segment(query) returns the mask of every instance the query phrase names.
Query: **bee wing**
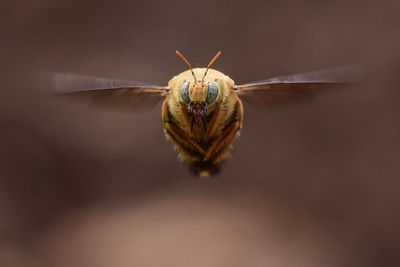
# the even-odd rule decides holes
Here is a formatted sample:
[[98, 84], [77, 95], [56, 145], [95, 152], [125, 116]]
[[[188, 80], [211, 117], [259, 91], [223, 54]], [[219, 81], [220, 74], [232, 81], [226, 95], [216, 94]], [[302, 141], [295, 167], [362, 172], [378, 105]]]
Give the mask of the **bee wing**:
[[39, 76], [37, 83], [41, 90], [51, 94], [55, 94], [63, 96], [69, 96], [74, 99], [79, 99], [89, 101], [92, 106], [96, 106], [114, 107], [120, 109], [126, 109], [133, 110], [137, 108], [141, 108], [152, 107], [158, 103], [168, 91], [167, 87], [153, 85], [132, 81], [112, 79], [103, 78], [56, 72], [42, 72]]
[[359, 65], [352, 65], [348, 66], [312, 72], [272, 78], [256, 82], [234, 86], [240, 98], [251, 104], [260, 104], [268, 106], [275, 106], [283, 104], [289, 104], [307, 97], [313, 97], [317, 93], [331, 90], [332, 89], [344, 88], [358, 83], [361, 79], [361, 69]]

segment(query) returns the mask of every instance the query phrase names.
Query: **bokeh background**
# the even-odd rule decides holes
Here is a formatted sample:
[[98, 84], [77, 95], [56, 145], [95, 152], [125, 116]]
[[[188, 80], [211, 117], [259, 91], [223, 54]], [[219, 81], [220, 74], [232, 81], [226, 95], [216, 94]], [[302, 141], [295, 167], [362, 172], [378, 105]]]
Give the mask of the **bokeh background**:
[[[0, 266], [270, 266], [398, 266], [400, 169], [399, 164], [399, 103], [400, 5], [398, 1], [289, 1], [227, 1], [223, 0], [183, 1], [87, 1], [77, 0], [61, 1], [37, 0], [2, 3], [1, 13], [0, 168]], [[32, 81], [38, 71], [46, 69], [95, 76], [134, 80], [163, 85], [173, 76], [186, 69], [174, 52], [177, 48], [196, 66], [205, 66], [219, 49], [223, 54], [214, 67], [229, 75], [239, 84], [272, 77], [355, 63], [363, 63], [365, 75], [362, 86], [321, 96], [317, 101], [274, 109], [254, 108], [246, 103], [244, 128], [232, 154], [217, 177], [207, 180], [194, 178], [177, 159], [175, 151], [163, 135], [160, 120], [160, 106], [133, 114], [107, 110], [91, 110], [85, 105], [64, 101], [42, 94]]]

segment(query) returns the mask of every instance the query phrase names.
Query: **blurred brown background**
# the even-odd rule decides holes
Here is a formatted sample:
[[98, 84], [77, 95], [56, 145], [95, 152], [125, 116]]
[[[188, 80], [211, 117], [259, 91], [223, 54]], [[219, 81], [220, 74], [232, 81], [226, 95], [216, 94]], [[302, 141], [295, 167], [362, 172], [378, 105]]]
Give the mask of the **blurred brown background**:
[[[397, 266], [400, 216], [398, 210], [399, 190], [399, 98], [400, 6], [398, 1], [195, 1], [61, 1], [39, 0], [2, 3], [1, 20], [0, 161], [0, 266], [351, 266]], [[273, 110], [262, 110], [246, 105], [244, 128], [231, 157], [214, 180], [195, 179], [177, 159], [170, 143], [163, 136], [160, 120], [160, 106], [148, 111], [129, 114], [111, 111], [93, 111], [82, 105], [62, 101], [40, 94], [31, 81], [38, 71], [46, 69], [96, 76], [135, 80], [162, 85], [186, 68], [174, 53], [177, 48], [195, 65], [204, 67], [219, 49], [224, 53], [214, 66], [234, 79], [238, 84], [278, 76], [359, 62], [364, 65], [365, 77], [362, 87], [323, 96], [316, 102]]]

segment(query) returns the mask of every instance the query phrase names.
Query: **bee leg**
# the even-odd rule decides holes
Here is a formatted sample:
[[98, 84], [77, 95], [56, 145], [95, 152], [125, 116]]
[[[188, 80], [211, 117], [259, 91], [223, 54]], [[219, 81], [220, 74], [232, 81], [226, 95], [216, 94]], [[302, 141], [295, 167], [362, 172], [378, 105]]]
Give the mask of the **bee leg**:
[[[243, 116], [243, 107], [242, 102], [238, 99], [235, 105], [235, 111], [233, 119], [223, 131], [218, 136], [212, 143], [208, 149], [204, 158], [203, 157], [203, 161], [213, 160], [214, 162], [218, 162], [222, 160], [225, 156], [231, 146], [234, 139], [237, 135], [242, 126]], [[210, 129], [209, 135], [213, 134], [214, 129]], [[216, 123], [215, 122], [213, 126], [214, 128]], [[216, 117], [219, 115], [217, 114], [214, 116]]]
[[201, 155], [201, 156], [205, 154], [205, 152], [203, 148], [192, 139], [183, 131], [173, 123], [169, 122], [165, 122], [165, 129], [167, 132], [174, 140], [180, 146], [197, 153]]
[[167, 136], [170, 137], [179, 149], [183, 153], [190, 159], [193, 161], [201, 160], [205, 153], [204, 149], [192, 139], [181, 129], [171, 120], [171, 116], [168, 109], [167, 101], [164, 101], [162, 108], [162, 122], [164, 130]]
[[221, 161], [223, 157], [230, 147], [234, 138], [235, 138], [236, 134], [240, 128], [240, 125], [239, 121], [233, 121], [218, 137], [211, 145], [207, 151], [203, 159], [203, 161], [207, 161], [211, 159], [215, 162], [217, 162]]
[[215, 110], [211, 120], [209, 123], [210, 127], [207, 130], [206, 136], [207, 138], [214, 135], [218, 125], [217, 124], [216, 122], [220, 114], [220, 106], [217, 106], [216, 110]]

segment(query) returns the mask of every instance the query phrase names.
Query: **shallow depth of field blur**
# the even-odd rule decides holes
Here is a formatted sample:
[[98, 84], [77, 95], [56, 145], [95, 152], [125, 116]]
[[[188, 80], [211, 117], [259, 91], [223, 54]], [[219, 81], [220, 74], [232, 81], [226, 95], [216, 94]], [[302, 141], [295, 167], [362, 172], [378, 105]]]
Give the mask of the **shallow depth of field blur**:
[[[85, 1], [79, 0], [59, 1], [10, 1], [1, 11], [0, 165], [0, 266], [36, 267], [51, 266], [323, 266], [397, 266], [400, 216], [398, 207], [400, 190], [399, 167], [400, 25], [398, 1], [240, 1]], [[177, 48], [197, 67], [205, 66], [218, 50], [224, 52], [213, 67], [227, 74], [239, 84], [271, 77], [355, 63], [364, 64], [363, 86], [321, 96], [316, 100], [293, 106], [269, 110], [245, 105], [244, 127], [231, 156], [214, 179], [196, 179], [177, 159], [176, 153], [163, 135], [160, 119], [160, 104], [153, 109], [130, 113], [107, 110], [92, 110], [83, 104], [65, 101], [42, 94], [31, 82], [39, 70], [54, 70], [95, 76], [134, 80], [162, 85], [187, 68], [174, 53]]]

